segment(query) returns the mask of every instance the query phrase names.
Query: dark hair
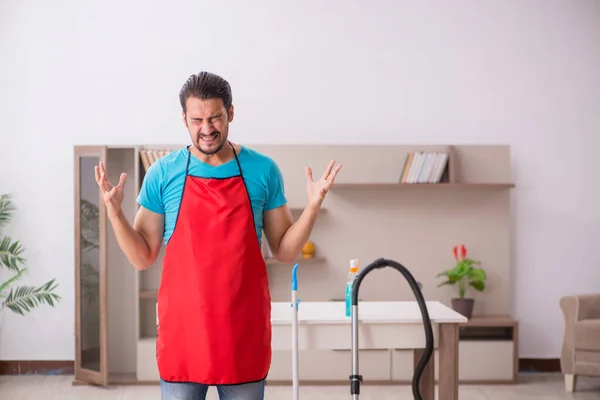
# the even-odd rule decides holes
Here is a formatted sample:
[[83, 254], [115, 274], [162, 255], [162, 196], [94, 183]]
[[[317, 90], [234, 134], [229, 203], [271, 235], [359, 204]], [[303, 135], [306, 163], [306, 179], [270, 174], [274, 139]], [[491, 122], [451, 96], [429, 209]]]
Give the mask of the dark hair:
[[191, 75], [184, 84], [180, 92], [179, 97], [181, 106], [184, 112], [186, 112], [186, 100], [191, 96], [201, 99], [221, 98], [228, 113], [232, 102], [232, 96], [230, 84], [220, 76], [209, 72], [203, 71], [195, 75]]

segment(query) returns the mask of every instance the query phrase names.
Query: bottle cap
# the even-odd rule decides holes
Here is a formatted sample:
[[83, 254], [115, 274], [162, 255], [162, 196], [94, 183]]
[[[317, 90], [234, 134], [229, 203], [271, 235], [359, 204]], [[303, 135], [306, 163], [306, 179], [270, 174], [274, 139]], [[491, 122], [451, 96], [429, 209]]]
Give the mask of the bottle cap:
[[357, 272], [358, 270], [358, 259], [354, 259], [350, 260], [350, 272]]

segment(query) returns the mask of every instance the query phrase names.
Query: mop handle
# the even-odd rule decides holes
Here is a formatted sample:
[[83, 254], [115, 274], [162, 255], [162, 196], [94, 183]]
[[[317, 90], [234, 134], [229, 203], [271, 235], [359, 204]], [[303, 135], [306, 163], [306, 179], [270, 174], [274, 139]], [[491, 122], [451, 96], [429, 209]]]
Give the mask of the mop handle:
[[291, 297], [292, 315], [292, 359], [293, 381], [293, 400], [299, 400], [299, 380], [298, 371], [299, 367], [298, 354], [298, 304], [300, 300], [297, 297], [297, 289], [298, 285], [297, 278], [297, 270], [300, 264], [296, 264], [293, 268], [292, 273]]

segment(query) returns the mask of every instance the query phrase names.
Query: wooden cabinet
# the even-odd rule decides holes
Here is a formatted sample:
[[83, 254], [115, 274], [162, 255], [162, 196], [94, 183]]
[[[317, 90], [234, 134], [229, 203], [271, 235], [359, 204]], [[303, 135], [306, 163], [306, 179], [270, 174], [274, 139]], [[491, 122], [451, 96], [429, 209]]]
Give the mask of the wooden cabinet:
[[106, 210], [95, 176], [95, 168], [101, 160], [107, 168], [108, 177], [111, 183], [117, 184], [122, 171], [128, 174], [122, 208], [128, 220], [132, 221], [137, 210], [135, 199], [139, 182], [136, 167], [139, 157], [134, 147], [76, 146], [74, 153], [74, 204], [75, 258], [76, 330], [75, 381], [103, 385], [134, 379], [136, 370], [136, 342], [139, 336], [138, 315], [138, 273], [131, 265], [119, 247], [107, 217]]
[[76, 307], [75, 314], [76, 329], [75, 342], [75, 379], [102, 385], [108, 384], [108, 340], [107, 336], [108, 322], [107, 312], [108, 306], [107, 302], [108, 296], [106, 236], [106, 211], [95, 178], [95, 167], [101, 162], [106, 162], [107, 154], [105, 147], [78, 147], [75, 152], [74, 162], [75, 176], [74, 186], [75, 198], [75, 282]]

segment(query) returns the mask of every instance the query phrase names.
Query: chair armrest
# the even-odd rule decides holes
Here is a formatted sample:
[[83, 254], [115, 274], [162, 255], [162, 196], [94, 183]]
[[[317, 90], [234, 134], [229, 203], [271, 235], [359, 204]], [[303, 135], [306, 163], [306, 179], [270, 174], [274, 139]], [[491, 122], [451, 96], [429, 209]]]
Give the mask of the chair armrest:
[[560, 305], [567, 325], [573, 325], [575, 322], [588, 319], [600, 319], [600, 294], [584, 294], [580, 295], [572, 295], [561, 298]]
[[583, 320], [600, 318], [600, 294], [587, 294], [583, 295], [571, 295], [560, 298], [560, 307], [562, 311], [564, 319], [564, 333], [561, 352], [561, 369], [564, 374], [574, 374], [575, 370], [575, 349], [577, 348], [576, 337], [576, 325]]

